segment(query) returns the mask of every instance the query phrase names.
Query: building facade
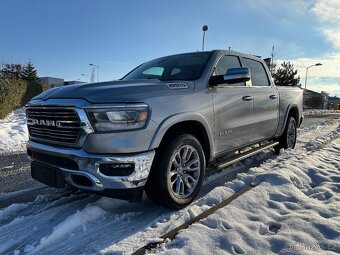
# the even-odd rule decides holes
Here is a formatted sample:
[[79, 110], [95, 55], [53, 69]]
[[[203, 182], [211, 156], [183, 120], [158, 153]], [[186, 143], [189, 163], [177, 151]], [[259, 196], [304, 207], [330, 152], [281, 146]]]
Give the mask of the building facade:
[[49, 85], [52, 87], [60, 86], [64, 85], [64, 79], [53, 77], [40, 77], [41, 82]]

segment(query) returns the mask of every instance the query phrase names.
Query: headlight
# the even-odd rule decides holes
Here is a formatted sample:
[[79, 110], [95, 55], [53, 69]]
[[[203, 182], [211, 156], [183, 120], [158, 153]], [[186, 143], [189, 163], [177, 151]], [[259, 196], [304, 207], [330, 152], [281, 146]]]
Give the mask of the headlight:
[[102, 132], [109, 131], [120, 131], [138, 129], [144, 127], [148, 118], [149, 112], [148, 107], [128, 108], [109, 108], [97, 109], [95, 108], [91, 109], [87, 109], [87, 113], [91, 122], [94, 127], [96, 131]]

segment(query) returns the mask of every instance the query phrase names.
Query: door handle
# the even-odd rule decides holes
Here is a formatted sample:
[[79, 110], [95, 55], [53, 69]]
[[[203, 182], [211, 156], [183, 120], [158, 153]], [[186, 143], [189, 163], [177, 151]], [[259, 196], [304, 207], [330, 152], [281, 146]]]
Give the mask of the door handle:
[[270, 95], [269, 98], [272, 99], [276, 99], [278, 97], [275, 95]]
[[253, 100], [253, 96], [243, 96], [242, 99], [244, 101], [249, 101]]

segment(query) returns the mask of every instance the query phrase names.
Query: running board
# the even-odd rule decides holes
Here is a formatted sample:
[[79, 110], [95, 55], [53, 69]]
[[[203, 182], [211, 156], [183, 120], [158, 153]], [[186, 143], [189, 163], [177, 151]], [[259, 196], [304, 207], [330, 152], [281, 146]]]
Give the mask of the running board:
[[234, 156], [225, 161], [218, 164], [216, 164], [218, 170], [219, 170], [226, 167], [245, 159], [250, 157], [260, 152], [273, 147], [279, 144], [279, 142], [275, 141], [276, 142], [271, 142], [256, 148], [245, 152]]

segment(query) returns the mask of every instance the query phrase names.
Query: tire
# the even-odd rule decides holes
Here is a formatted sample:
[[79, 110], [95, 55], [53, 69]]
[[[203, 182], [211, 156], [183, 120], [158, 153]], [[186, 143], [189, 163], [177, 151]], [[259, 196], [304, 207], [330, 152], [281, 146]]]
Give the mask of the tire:
[[171, 140], [157, 151], [149, 177], [145, 187], [145, 192], [151, 201], [162, 206], [172, 209], [180, 209], [191, 203], [197, 196], [202, 186], [206, 166], [204, 152], [200, 143], [194, 136], [187, 134], [181, 134]]
[[276, 153], [279, 153], [282, 148], [285, 149], [294, 149], [296, 143], [297, 135], [297, 124], [294, 118], [290, 116], [286, 124], [285, 129], [283, 133], [278, 139], [279, 144], [278, 145], [274, 147]]

